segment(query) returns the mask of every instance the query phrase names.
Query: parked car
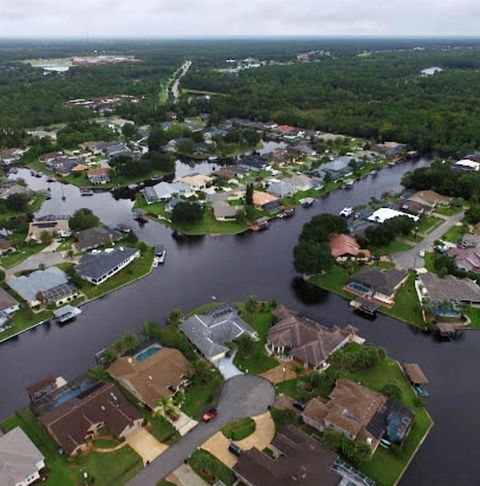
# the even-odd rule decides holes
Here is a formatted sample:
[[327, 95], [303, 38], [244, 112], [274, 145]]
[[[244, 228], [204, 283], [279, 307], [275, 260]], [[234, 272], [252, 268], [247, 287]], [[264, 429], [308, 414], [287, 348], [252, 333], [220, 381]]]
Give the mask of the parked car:
[[230, 443], [228, 447], [228, 450], [234, 455], [238, 457], [239, 456], [240, 456], [243, 451], [239, 446], [233, 443]]
[[292, 405], [296, 408], [301, 411], [304, 411], [306, 406], [306, 404], [300, 401], [294, 401]]
[[211, 408], [204, 414], [202, 418], [204, 422], [208, 422], [212, 420], [217, 417], [218, 413], [218, 412], [216, 408]]

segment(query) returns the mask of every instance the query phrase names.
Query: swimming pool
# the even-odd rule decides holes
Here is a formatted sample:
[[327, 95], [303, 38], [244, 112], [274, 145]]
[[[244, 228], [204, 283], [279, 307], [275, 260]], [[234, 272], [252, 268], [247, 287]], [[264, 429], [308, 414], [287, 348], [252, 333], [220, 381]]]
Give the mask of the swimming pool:
[[452, 317], [457, 318], [461, 316], [460, 312], [454, 309], [443, 307], [438, 307], [436, 311], [437, 315], [443, 317]]
[[55, 399], [55, 406], [58, 406], [75, 397], [81, 393], [89, 388], [90, 384], [90, 383], [85, 381], [81, 383], [76, 387], [62, 394]]
[[347, 287], [357, 292], [365, 294], [371, 294], [371, 290], [365, 286], [362, 285], [356, 282], [351, 282]]
[[146, 348], [146, 349], [140, 352], [134, 357], [137, 361], [142, 362], [149, 358], [151, 356], [158, 352], [162, 347], [160, 345], [156, 344]]

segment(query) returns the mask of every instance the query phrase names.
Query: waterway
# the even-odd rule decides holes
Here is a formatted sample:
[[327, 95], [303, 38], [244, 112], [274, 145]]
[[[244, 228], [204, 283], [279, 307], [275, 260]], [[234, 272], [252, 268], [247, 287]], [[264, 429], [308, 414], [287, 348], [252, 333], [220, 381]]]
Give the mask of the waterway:
[[[406, 171], [427, 164], [427, 159], [416, 163], [410, 162], [380, 171], [376, 177], [370, 176], [358, 182], [348, 191], [335, 191], [309, 209], [299, 209], [293, 218], [273, 223], [267, 232], [238, 236], [204, 237], [175, 240], [171, 230], [152, 221], [140, 227], [133, 219], [131, 213], [132, 202], [128, 200], [115, 200], [110, 193], [100, 193], [90, 197], [82, 197], [76, 187], [50, 183], [52, 199], [45, 202], [38, 214], [72, 214], [78, 207], [89, 207], [107, 224], [125, 223], [131, 225], [142, 240], [152, 244], [164, 244], [167, 250], [166, 263], [153, 271], [148, 277], [83, 307], [83, 314], [75, 321], [62, 327], [56, 324], [42, 326], [0, 345], [0, 417], [5, 417], [27, 404], [26, 386], [52, 372], [71, 380], [95, 364], [94, 354], [127, 330], [140, 330], [145, 320], [163, 321], [174, 306], [188, 311], [216, 297], [218, 301], [236, 301], [255, 293], [262, 299], [273, 299], [290, 306], [325, 324], [355, 325], [362, 336], [386, 348], [390, 355], [402, 362], [418, 362], [430, 380], [427, 406], [436, 424], [400, 484], [425, 485], [476, 484], [480, 466], [477, 458], [479, 441], [475, 432], [480, 426], [480, 415], [477, 410], [480, 399], [476, 365], [479, 361], [480, 332], [467, 332], [462, 340], [450, 343], [441, 343], [409, 326], [386, 316], [380, 316], [373, 322], [355, 315], [345, 300], [333, 294], [305, 285], [296, 275], [292, 265], [292, 251], [303, 225], [315, 214], [327, 211], [337, 213], [345, 206], [366, 203], [373, 195], [378, 197], [385, 191], [399, 191], [401, 175]], [[28, 171], [20, 171], [17, 177], [24, 177], [33, 189], [45, 189], [46, 179], [32, 178]]]

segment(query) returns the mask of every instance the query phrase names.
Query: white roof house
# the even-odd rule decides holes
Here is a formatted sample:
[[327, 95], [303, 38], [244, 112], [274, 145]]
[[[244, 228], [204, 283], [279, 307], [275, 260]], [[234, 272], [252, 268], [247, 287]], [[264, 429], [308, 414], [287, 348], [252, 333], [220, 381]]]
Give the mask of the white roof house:
[[419, 219], [418, 217], [410, 214], [399, 211], [389, 208], [381, 208], [376, 211], [370, 216], [369, 215], [368, 220], [377, 223], [382, 224], [386, 221], [393, 218], [401, 216], [406, 216], [412, 219], [417, 222]]
[[480, 170], [480, 163], [467, 159], [463, 159], [458, 161], [454, 164], [457, 168], [465, 170], [478, 171]]
[[0, 486], [26, 486], [36, 481], [41, 477], [39, 473], [45, 466], [44, 457], [42, 454], [20, 427], [16, 427], [4, 435], [0, 437]]

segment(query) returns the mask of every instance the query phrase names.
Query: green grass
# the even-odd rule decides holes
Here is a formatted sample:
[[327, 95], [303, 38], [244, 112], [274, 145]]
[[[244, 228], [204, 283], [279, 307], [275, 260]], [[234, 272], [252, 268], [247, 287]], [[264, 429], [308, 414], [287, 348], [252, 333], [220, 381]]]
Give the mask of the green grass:
[[436, 261], [437, 254], [432, 252], [426, 252], [424, 257], [425, 267], [429, 272], [436, 273], [436, 270], [434, 266], [435, 259]]
[[377, 255], [382, 256], [405, 251], [409, 250], [413, 247], [399, 240], [395, 240], [388, 245], [381, 247], [371, 247], [369, 248], [373, 255]]
[[428, 234], [432, 232], [442, 224], [445, 222], [443, 219], [436, 217], [429, 217], [421, 220], [417, 227], [419, 232], [422, 233]]
[[145, 250], [141, 252], [141, 256], [119, 272], [100, 285], [95, 285], [85, 282], [81, 289], [85, 293], [89, 299], [97, 298], [107, 293], [132, 282], [145, 276], [151, 271], [154, 257], [154, 248], [148, 245]]
[[225, 96], [226, 94], [224, 93], [209, 91], [194, 89], [189, 89], [183, 88], [181, 89], [182, 93], [191, 94], [207, 95], [212, 96]]
[[13, 315], [12, 318], [13, 326], [0, 333], [0, 341], [7, 339], [20, 332], [28, 329], [43, 321], [49, 320], [53, 317], [53, 313], [49, 310], [45, 310], [38, 313], [33, 313], [27, 305], [28, 304], [22, 304], [20, 310]]
[[333, 378], [331, 373], [334, 373], [333, 368], [329, 368], [321, 374], [325, 378], [318, 387], [309, 390], [309, 375], [304, 375], [297, 378], [279, 383], [276, 386], [277, 393], [282, 393], [295, 399], [296, 400], [305, 402], [311, 398], [319, 396], [324, 398], [328, 397], [332, 389]]
[[236, 303], [240, 309], [242, 317], [258, 332], [259, 339], [256, 343], [255, 348], [250, 357], [244, 357], [237, 354], [234, 359], [234, 364], [241, 370], [255, 375], [263, 373], [277, 366], [278, 362], [267, 354], [265, 347], [266, 338], [270, 329], [274, 322], [272, 313], [272, 309], [268, 304], [264, 304], [264, 309], [251, 316], [246, 312], [244, 303]]
[[145, 421], [151, 422], [152, 427], [149, 431], [159, 442], [170, 445], [174, 443], [180, 439], [180, 435], [173, 425], [165, 418], [163, 416], [153, 415], [149, 412], [145, 412], [144, 415]]
[[17, 251], [6, 255], [0, 259], [0, 266], [6, 269], [9, 269], [19, 264], [31, 256], [40, 252], [48, 245], [41, 243], [33, 245], [22, 243], [19, 246]]
[[480, 308], [470, 307], [469, 308], [466, 314], [470, 318], [471, 322], [469, 326], [470, 327], [476, 329], [480, 329]]
[[432, 422], [421, 402], [416, 396], [412, 388], [397, 363], [387, 357], [379, 366], [373, 369], [360, 370], [353, 373], [342, 372], [343, 376], [374, 390], [380, 392], [384, 385], [392, 383], [398, 386], [402, 393], [401, 401], [416, 412], [413, 426], [402, 447], [396, 452], [379, 447], [371, 460], [361, 467], [361, 471], [374, 479], [381, 486], [394, 485], [400, 477], [411, 457], [431, 426]]
[[462, 211], [462, 207], [443, 206], [439, 206], [434, 209], [435, 213], [450, 217], [451, 216], [455, 215]]
[[203, 449], [199, 449], [191, 455], [187, 462], [197, 474], [205, 480], [209, 484], [214, 484], [217, 480], [221, 480], [227, 486], [232, 486], [235, 481], [235, 477], [233, 471], [226, 466], [211, 454]]
[[44, 483], [48, 486], [76, 486], [82, 482], [82, 471], [87, 471], [89, 475], [95, 479], [95, 484], [102, 486], [110, 486], [123, 485], [143, 468], [142, 460], [128, 445], [115, 452], [107, 453], [100, 453], [92, 452], [85, 456], [80, 456], [74, 460], [58, 453], [59, 446], [40, 425], [30, 409], [26, 408], [4, 421], [1, 425], [7, 432], [19, 425], [45, 457], [45, 461], [49, 471], [48, 480]]
[[182, 411], [191, 417], [197, 420], [201, 420], [202, 416], [208, 409], [214, 405], [218, 398], [223, 384], [222, 382], [214, 381], [213, 382], [206, 384], [205, 383], [194, 385], [193, 384], [188, 387], [185, 393], [185, 399], [181, 406]]
[[348, 283], [349, 277], [348, 271], [342, 267], [338, 266], [334, 266], [327, 272], [317, 275], [313, 276], [310, 280], [312, 283], [324, 289], [334, 292], [343, 296], [350, 299], [352, 298], [352, 294], [343, 290], [343, 287]]
[[103, 438], [99, 438], [94, 440], [93, 443], [96, 447], [108, 449], [109, 448], [113, 448], [120, 444], [119, 440]]
[[382, 312], [419, 327], [424, 327], [424, 323], [421, 310], [422, 310], [421, 305], [418, 299], [414, 284], [416, 278], [415, 273], [411, 273], [405, 285], [398, 290], [395, 297], [395, 304], [392, 309], [382, 307]]
[[464, 235], [467, 231], [467, 228], [462, 225], [455, 225], [446, 232], [441, 238], [443, 240], [448, 241], [454, 243], [458, 243], [459, 239], [460, 241]]
[[238, 441], [244, 439], [249, 436], [255, 432], [256, 426], [255, 422], [251, 417], [246, 417], [235, 421], [226, 426], [222, 430], [222, 432], [225, 437], [231, 440]]

